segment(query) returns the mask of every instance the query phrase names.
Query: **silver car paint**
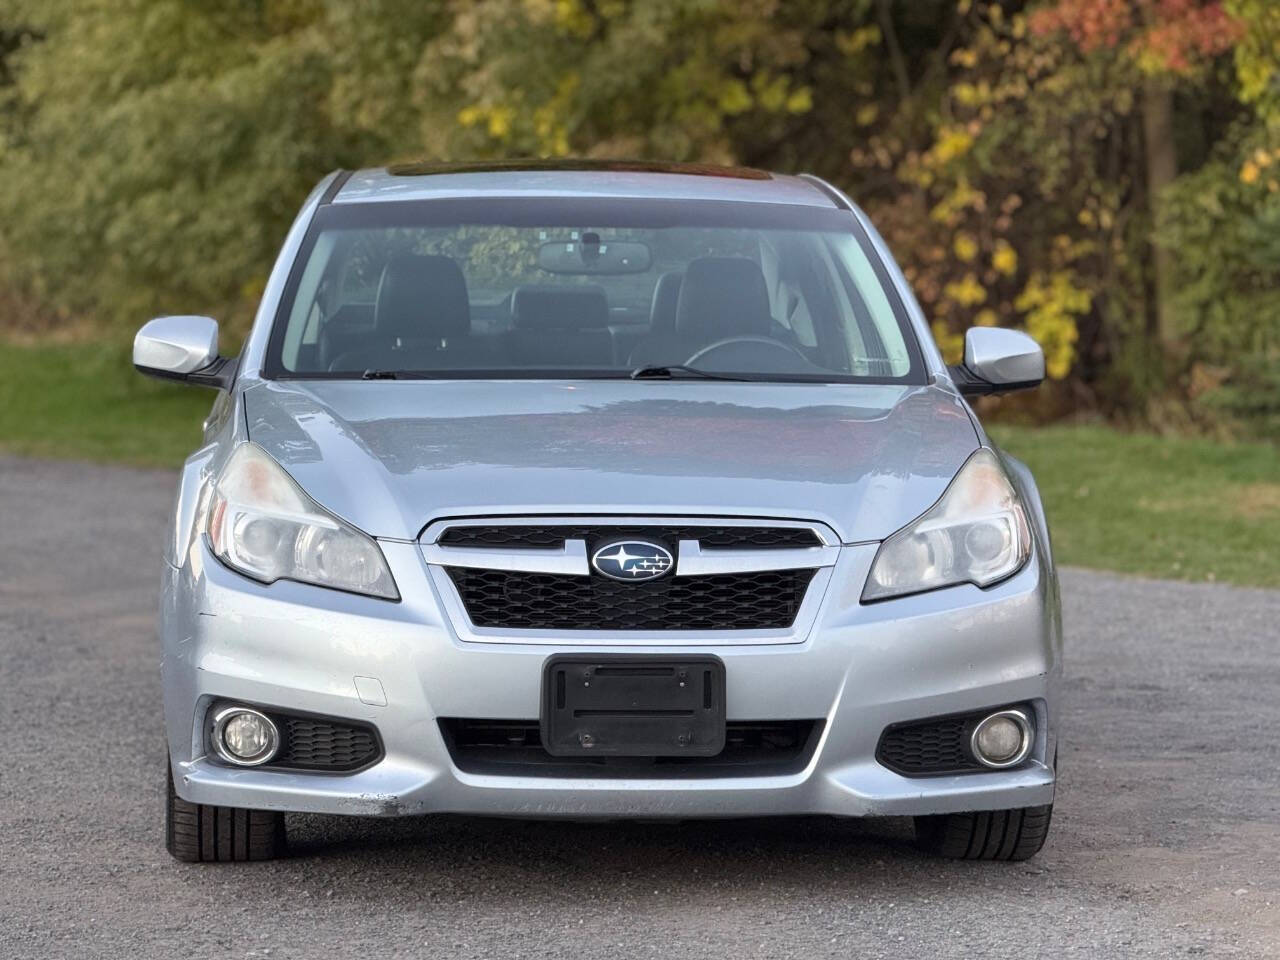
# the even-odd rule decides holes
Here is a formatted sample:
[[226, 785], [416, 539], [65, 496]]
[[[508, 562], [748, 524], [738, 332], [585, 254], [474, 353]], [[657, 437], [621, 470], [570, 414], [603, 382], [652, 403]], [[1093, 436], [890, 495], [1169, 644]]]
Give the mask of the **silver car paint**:
[[[259, 378], [265, 341], [290, 265], [327, 181], [314, 192], [288, 236], [267, 286], [231, 395], [221, 395], [206, 425], [205, 443], [184, 468], [166, 554], [161, 615], [166, 730], [177, 791], [189, 801], [300, 811], [386, 815], [449, 811], [525, 816], [719, 816], [814, 813], [854, 816], [1008, 808], [1052, 801], [1062, 634], [1051, 551], [1035, 484], [1023, 465], [1001, 454], [1033, 518], [1032, 560], [1012, 578], [985, 590], [968, 585], [867, 605], [858, 600], [879, 539], [931, 506], [967, 452], [990, 442], [968, 406], [954, 390], [918, 306], [878, 237], [872, 233], [913, 321], [935, 386], [918, 388], [701, 383], [283, 383]], [[808, 768], [788, 776], [689, 780], [608, 780], [478, 776], [454, 768], [434, 720], [437, 716], [536, 717], [542, 662], [560, 648], [534, 643], [475, 643], [456, 631], [416, 536], [432, 517], [511, 509], [513, 497], [520, 511], [762, 515], [821, 521], [836, 530], [844, 544], [808, 630], [788, 643], [701, 646], [727, 664], [731, 719], [823, 717], [828, 723]], [[213, 558], [196, 526], [200, 498], [232, 448], [250, 438], [265, 445], [318, 502], [375, 530], [404, 600], [395, 603], [284, 581], [266, 587], [235, 574]], [[354, 775], [301, 774], [220, 766], [205, 756], [202, 726], [207, 705], [220, 697], [366, 720], [378, 726], [387, 750], [383, 762]], [[878, 734], [889, 723], [1022, 701], [1035, 704], [1039, 736], [1029, 764], [1014, 770], [922, 779], [903, 778], [875, 762]], [[816, 415], [823, 447], [806, 451], [811, 478], [731, 437], [686, 433], [689, 444], [711, 442], [734, 466], [719, 478], [711, 457], [682, 471], [676, 444], [649, 443], [644, 474], [604, 463], [593, 454], [624, 449], [629, 404], [643, 433], [753, 417], [777, 436], [788, 417]], [[550, 425], [573, 461], [531, 464], [520, 417]], [[377, 678], [386, 692], [385, 707], [361, 701], [355, 678]], [[912, 404], [921, 421], [902, 420], [894, 400]], [[658, 638], [633, 652], [678, 650]], [[892, 463], [858, 460], [874, 448]], [[479, 430], [484, 442], [453, 429], [464, 424]], [[941, 452], [919, 450], [925, 436], [940, 443]]]
[[142, 327], [136, 335], [133, 348], [133, 361], [136, 367], [162, 369], [175, 374], [186, 374], [206, 367], [217, 358], [219, 333], [216, 321], [209, 317], [184, 315], [157, 317]]
[[960, 398], [938, 387], [587, 380], [583, 381], [279, 381], [260, 384], [244, 394], [249, 436], [277, 459], [316, 500], [365, 531], [381, 538], [413, 539], [435, 517], [487, 514], [600, 513], [758, 516], [817, 520], [835, 529], [845, 544], [884, 539], [934, 503], [979, 442]]
[[1021, 384], [1038, 383], [1045, 378], [1045, 361], [1043, 351], [1033, 338], [1020, 331], [999, 328], [975, 327], [966, 331], [964, 349], [964, 367], [978, 376], [993, 383]]

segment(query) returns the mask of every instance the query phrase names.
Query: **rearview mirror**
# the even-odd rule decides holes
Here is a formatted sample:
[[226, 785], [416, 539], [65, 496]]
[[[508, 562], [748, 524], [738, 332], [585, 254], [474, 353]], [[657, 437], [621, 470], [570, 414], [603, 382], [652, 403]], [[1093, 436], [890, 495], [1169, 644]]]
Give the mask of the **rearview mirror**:
[[583, 232], [580, 237], [549, 241], [541, 245], [538, 252], [538, 266], [543, 270], [554, 274], [615, 275], [646, 272], [653, 262], [649, 246], [640, 241], [604, 241], [594, 232]]
[[948, 368], [958, 389], [966, 396], [988, 395], [1035, 387], [1043, 381], [1045, 374], [1044, 352], [1035, 340], [1023, 332], [993, 327], [973, 327], [965, 333], [964, 364]]
[[231, 372], [229, 359], [218, 356], [218, 323], [211, 318], [202, 316], [166, 316], [152, 319], [140, 329], [135, 338], [133, 348], [133, 362], [136, 369], [143, 374], [163, 379], [177, 380], [225, 389], [230, 385]]

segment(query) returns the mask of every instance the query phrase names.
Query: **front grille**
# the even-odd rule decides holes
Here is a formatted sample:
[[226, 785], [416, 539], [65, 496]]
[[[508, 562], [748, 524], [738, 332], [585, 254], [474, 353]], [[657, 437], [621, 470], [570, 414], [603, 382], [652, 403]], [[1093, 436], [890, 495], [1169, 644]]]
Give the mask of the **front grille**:
[[815, 720], [758, 721], [729, 721], [726, 726], [726, 746], [721, 753], [713, 757], [662, 757], [644, 758], [554, 757], [542, 747], [539, 724], [537, 720], [501, 720], [441, 718], [438, 723], [455, 765], [464, 772], [515, 776], [665, 778], [755, 776], [782, 774], [802, 770], [812, 755], [823, 723]]
[[325, 719], [288, 715], [268, 714], [277, 725], [283, 740], [281, 751], [266, 766], [284, 767], [306, 770], [352, 771], [368, 765], [381, 756], [381, 747], [374, 729], [365, 725]]
[[447, 570], [473, 623], [478, 627], [569, 630], [736, 630], [789, 628], [795, 619], [815, 570], [808, 569], [663, 578], [645, 583], [623, 583], [606, 578], [451, 567]]
[[568, 539], [586, 540], [589, 545], [606, 540], [628, 537], [657, 540], [673, 547], [681, 540], [698, 540], [704, 548], [784, 548], [822, 546], [822, 542], [813, 530], [803, 527], [735, 526], [574, 525], [493, 525], [452, 526], [439, 537], [439, 545], [453, 547], [516, 548], [558, 548]]

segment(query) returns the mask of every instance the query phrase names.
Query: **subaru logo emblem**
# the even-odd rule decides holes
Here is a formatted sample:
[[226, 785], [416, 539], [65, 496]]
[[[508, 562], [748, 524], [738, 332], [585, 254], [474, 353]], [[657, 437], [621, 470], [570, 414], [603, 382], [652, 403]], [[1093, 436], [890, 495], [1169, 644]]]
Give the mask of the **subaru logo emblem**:
[[659, 545], [648, 541], [621, 540], [608, 543], [597, 549], [592, 556], [592, 565], [597, 572], [611, 579], [628, 582], [648, 581], [661, 577], [674, 567], [674, 558], [670, 551]]

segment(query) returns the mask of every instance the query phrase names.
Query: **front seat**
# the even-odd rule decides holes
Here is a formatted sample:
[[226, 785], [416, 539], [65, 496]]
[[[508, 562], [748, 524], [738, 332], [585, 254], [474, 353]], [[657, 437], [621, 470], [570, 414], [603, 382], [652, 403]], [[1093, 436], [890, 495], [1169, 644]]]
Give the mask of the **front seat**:
[[605, 291], [599, 286], [524, 285], [516, 288], [511, 296], [512, 328], [507, 337], [508, 350], [513, 363], [541, 366], [586, 366], [607, 367], [613, 365], [613, 338], [608, 326], [609, 308]]
[[630, 362], [633, 366], [683, 363], [699, 350], [722, 339], [745, 336], [770, 336], [773, 326], [766, 281], [758, 264], [750, 259], [734, 257], [705, 257], [691, 261], [679, 286], [675, 309], [674, 328], [671, 332], [654, 331], [633, 350]]
[[471, 337], [470, 305], [465, 278], [457, 263], [447, 256], [411, 254], [400, 254], [391, 258], [383, 268], [376, 295], [372, 331], [363, 344], [336, 357], [329, 365], [330, 371], [362, 371], [372, 369], [414, 370], [464, 366], [477, 360], [479, 353]]

